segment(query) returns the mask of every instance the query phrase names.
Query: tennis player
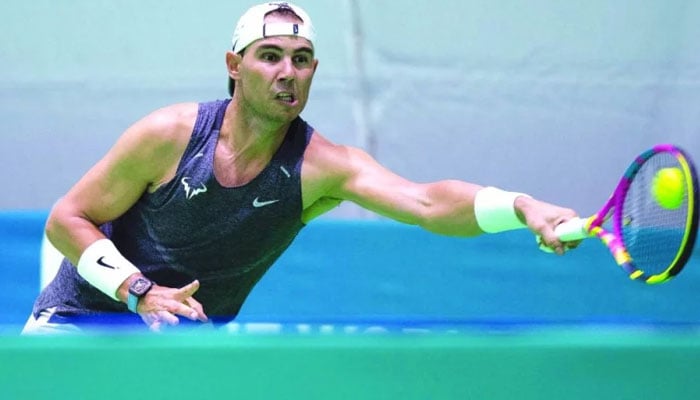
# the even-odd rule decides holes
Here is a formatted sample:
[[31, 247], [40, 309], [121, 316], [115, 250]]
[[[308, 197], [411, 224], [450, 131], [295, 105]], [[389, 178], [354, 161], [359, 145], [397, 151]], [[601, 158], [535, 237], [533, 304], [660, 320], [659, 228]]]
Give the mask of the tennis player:
[[576, 244], [559, 242], [552, 228], [577, 215], [574, 211], [537, 200], [524, 194], [453, 180], [425, 183], [414, 183], [391, 172], [360, 149], [332, 143], [299, 116], [305, 106], [318, 62], [314, 55], [314, 29], [308, 13], [291, 3], [266, 3], [252, 7], [237, 21], [232, 48], [225, 57], [229, 80], [230, 99], [200, 103], [178, 104], [160, 109], [133, 124], [99, 162], [90, 169], [53, 208], [47, 222], [46, 235], [65, 257], [55, 278], [39, 295], [23, 333], [78, 331], [94, 323], [100, 325], [126, 321], [155, 330], [187, 321], [222, 324], [233, 320], [255, 284], [286, 249], [307, 223], [347, 200], [386, 217], [444, 235], [466, 237], [528, 227], [559, 255]]

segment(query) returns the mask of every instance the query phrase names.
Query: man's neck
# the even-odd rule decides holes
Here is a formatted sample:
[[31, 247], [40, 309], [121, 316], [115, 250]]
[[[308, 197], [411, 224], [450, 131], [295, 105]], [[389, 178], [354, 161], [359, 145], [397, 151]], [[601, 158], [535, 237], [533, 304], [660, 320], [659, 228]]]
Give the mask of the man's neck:
[[283, 140], [292, 122], [278, 121], [265, 118], [240, 106], [234, 99], [228, 106], [222, 127], [220, 140], [234, 153], [247, 159], [254, 159], [274, 154]]
[[291, 122], [280, 123], [260, 117], [255, 117], [254, 113], [244, 112], [233, 100], [227, 108], [219, 136], [215, 156], [214, 171], [217, 178], [222, 185], [229, 187], [238, 186], [248, 183], [258, 175], [271, 160], [283, 141]]

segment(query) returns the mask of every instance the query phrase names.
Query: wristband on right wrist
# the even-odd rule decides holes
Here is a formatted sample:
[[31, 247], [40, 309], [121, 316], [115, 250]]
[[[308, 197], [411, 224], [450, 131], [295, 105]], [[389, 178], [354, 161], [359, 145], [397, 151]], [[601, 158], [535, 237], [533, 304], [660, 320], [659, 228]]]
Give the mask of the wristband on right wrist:
[[116, 294], [119, 287], [130, 275], [141, 272], [120, 253], [111, 240], [107, 239], [99, 239], [91, 244], [85, 249], [80, 257], [77, 267], [78, 273], [93, 286], [101, 291], [115, 300], [120, 301]]

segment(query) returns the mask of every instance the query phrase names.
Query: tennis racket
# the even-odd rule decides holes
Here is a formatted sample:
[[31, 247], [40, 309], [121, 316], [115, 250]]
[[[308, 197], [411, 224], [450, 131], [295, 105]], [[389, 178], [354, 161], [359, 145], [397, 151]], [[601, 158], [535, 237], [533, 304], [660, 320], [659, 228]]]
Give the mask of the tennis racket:
[[[616, 262], [632, 279], [649, 284], [666, 282], [681, 272], [692, 252], [698, 229], [698, 181], [695, 168], [687, 153], [672, 144], [660, 144], [640, 154], [627, 169], [606, 204], [595, 214], [587, 218], [577, 218], [564, 222], [555, 228], [555, 232], [562, 241], [578, 240], [589, 237], [597, 237], [608, 247]], [[670, 171], [675, 173], [675, 196], [669, 206], [668, 201], [659, 201], [658, 187], [654, 187], [658, 174]]]

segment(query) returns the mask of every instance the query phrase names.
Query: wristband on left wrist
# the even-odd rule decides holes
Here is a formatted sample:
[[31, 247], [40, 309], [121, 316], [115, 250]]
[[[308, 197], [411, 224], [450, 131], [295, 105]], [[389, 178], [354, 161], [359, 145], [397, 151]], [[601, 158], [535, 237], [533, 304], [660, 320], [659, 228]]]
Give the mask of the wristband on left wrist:
[[510, 230], [526, 228], [526, 225], [518, 217], [517, 213], [514, 206], [515, 201], [519, 196], [532, 197], [526, 194], [517, 192], [509, 192], [493, 187], [484, 187], [477, 192], [474, 199], [474, 213], [476, 221], [482, 231], [489, 233], [496, 233]]

